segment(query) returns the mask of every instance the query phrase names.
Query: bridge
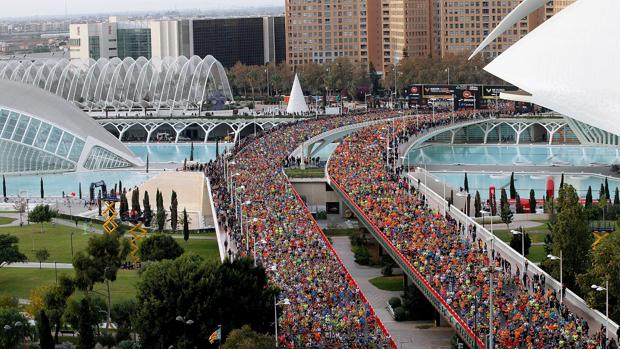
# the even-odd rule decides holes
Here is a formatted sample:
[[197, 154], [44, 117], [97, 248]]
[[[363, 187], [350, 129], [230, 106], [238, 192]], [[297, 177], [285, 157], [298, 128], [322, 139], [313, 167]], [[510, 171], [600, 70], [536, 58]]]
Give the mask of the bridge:
[[[402, 269], [408, 277], [456, 332], [463, 341], [471, 348], [485, 348], [484, 338], [478, 338], [467, 324], [428, 282], [424, 276], [411, 263], [380, 229], [373, 222], [348, 194], [341, 184], [332, 179], [328, 169], [326, 178], [334, 190], [355, 214], [382, 247]], [[422, 193], [428, 200], [430, 206], [435, 208], [439, 211], [450, 211], [450, 216], [465, 226], [475, 227], [478, 235], [483, 241], [495, 241], [494, 249], [512, 265], [512, 271], [522, 267], [523, 263], [522, 256], [505, 243], [497, 238], [483, 226], [461, 211], [455, 206], [451, 205], [440, 195], [419, 181], [412, 181], [418, 184], [413, 186]], [[570, 290], [566, 290], [564, 302], [574, 314], [587, 320], [591, 331], [596, 331], [603, 324], [609, 323], [609, 332], [614, 333], [618, 330], [618, 325], [608, 321], [604, 314], [589, 307], [584, 300]], [[479, 120], [451, 124], [433, 128], [413, 139], [407, 144], [399, 149], [401, 154], [413, 146], [438, 134], [474, 123], [486, 122]], [[535, 275], [546, 275], [546, 287], [558, 290], [562, 289], [560, 283], [531, 262], [527, 272], [531, 279]]]
[[288, 118], [212, 118], [159, 118], [135, 119], [131, 118], [119, 119], [98, 119], [97, 121], [107, 130], [120, 140], [124, 142], [144, 142], [149, 143], [157, 141], [157, 133], [167, 134], [174, 143], [192, 141], [205, 143], [231, 136], [236, 143], [240, 138], [263, 130], [267, 130], [279, 124], [291, 122], [296, 119]]

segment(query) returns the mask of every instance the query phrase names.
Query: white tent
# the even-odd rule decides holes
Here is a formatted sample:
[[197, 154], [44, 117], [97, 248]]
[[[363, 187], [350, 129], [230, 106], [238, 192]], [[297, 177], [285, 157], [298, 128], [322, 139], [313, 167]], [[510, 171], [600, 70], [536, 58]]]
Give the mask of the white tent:
[[304, 113], [310, 111], [306, 103], [305, 98], [297, 75], [296, 73], [289, 100], [287, 108], [287, 113], [290, 114], [300, 113]]

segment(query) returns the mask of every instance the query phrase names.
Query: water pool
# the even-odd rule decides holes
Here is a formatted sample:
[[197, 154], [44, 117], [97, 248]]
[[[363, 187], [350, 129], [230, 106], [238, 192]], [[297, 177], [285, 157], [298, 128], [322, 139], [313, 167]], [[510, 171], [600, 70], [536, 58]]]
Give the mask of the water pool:
[[[488, 199], [489, 186], [495, 186], [496, 190], [496, 200], [500, 198], [500, 191], [503, 187], [509, 192], [510, 177], [511, 173], [507, 172], [467, 172], [470, 193], [474, 194], [478, 190], [483, 200]], [[559, 187], [561, 174], [531, 173], [515, 173], [515, 186], [521, 198], [529, 198], [530, 189], [534, 189], [537, 198], [541, 198], [546, 192], [546, 187], [547, 179], [550, 175], [554, 179], [555, 191], [556, 197]], [[573, 185], [577, 191], [580, 197], [585, 197], [589, 186], [592, 186], [593, 198], [598, 198], [601, 183], [604, 183], [605, 177], [600, 175], [590, 174], [569, 174], [565, 174], [564, 182]], [[464, 185], [464, 172], [459, 172], [443, 171], [441, 172], [429, 172], [435, 177], [457, 190]], [[613, 199], [613, 193], [616, 187], [620, 188], [620, 179], [612, 177], [607, 177], [608, 179], [610, 193]]]
[[[190, 158], [191, 144], [127, 144], [128, 148], [137, 156], [146, 162], [147, 152], [149, 155], [149, 161], [152, 163], [183, 163], [184, 160]], [[216, 147], [215, 143], [194, 143], [194, 161], [207, 162], [214, 159], [216, 155]], [[326, 161], [339, 144], [333, 143], [326, 146], [318, 152], [317, 156]], [[220, 143], [219, 148], [220, 155], [227, 147], [233, 146], [229, 143], [225, 144]]]
[[56, 174], [15, 176], [6, 176], [7, 195], [11, 196], [24, 195], [31, 197], [40, 197], [40, 181], [43, 177], [45, 197], [61, 197], [63, 192], [68, 195], [73, 192], [78, 195], [80, 182], [82, 186], [83, 199], [88, 196], [89, 187], [92, 182], [103, 180], [112, 187], [121, 180], [124, 187], [130, 188], [143, 182], [156, 175], [159, 172], [152, 172], [148, 173], [136, 171], [123, 170], [125, 171], [104, 171]]
[[443, 165], [503, 165], [526, 166], [586, 166], [620, 164], [620, 148], [610, 147], [570, 146], [565, 145], [559, 146], [537, 145], [464, 145], [432, 144], [420, 148], [412, 149], [408, 155], [409, 161], [416, 164]]

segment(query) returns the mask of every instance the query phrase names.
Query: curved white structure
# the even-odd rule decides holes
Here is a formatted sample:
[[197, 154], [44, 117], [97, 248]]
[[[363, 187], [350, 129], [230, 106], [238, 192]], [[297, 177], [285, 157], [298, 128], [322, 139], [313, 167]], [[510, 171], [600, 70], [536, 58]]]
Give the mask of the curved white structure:
[[620, 136], [620, 90], [617, 85], [620, 80], [620, 67], [617, 62], [620, 57], [620, 41], [612, 39], [617, 31], [616, 15], [620, 10], [620, 0], [579, 0], [546, 21], [511, 47], [485, 67], [488, 72], [520, 88], [530, 94], [529, 100], [566, 116]]
[[20, 83], [0, 79], [0, 174], [47, 173], [122, 168], [144, 165], [142, 161], [133, 155], [130, 150], [95, 121], [75, 106], [56, 96], [38, 88]]
[[309, 111], [309, 109], [306, 103], [304, 95], [299, 80], [298, 76], [296, 73], [294, 80], [286, 112], [289, 114], [298, 114], [305, 113]]
[[135, 108], [142, 109], [198, 109], [201, 104], [218, 102], [222, 99], [232, 100], [233, 97], [224, 67], [212, 55], [202, 59], [196, 55], [190, 58], [180, 56], [175, 58], [167, 57], [163, 59], [129, 58], [122, 60], [118, 58], [83, 61], [70, 61], [66, 59], [0, 61], [0, 79], [16, 81], [36, 86], [74, 103], [82, 109], [90, 111], [111, 108], [117, 111]]

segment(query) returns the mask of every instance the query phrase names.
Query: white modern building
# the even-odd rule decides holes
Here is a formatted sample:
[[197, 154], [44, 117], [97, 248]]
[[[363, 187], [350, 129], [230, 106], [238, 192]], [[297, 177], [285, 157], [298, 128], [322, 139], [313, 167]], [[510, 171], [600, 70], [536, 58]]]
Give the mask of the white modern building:
[[135, 157], [130, 150], [95, 121], [75, 106], [59, 97], [36, 87], [12, 81], [0, 80], [0, 174], [52, 173], [106, 169], [117, 169], [144, 165], [140, 158]]
[[72, 60], [81, 60], [86, 61], [89, 59], [109, 58], [118, 56], [117, 45], [117, 22], [105, 22], [103, 23], [92, 23], [74, 24], [70, 25], [70, 36], [69, 40], [70, 56]]
[[[488, 72], [520, 88], [523, 92], [519, 94], [502, 94], [502, 98], [531, 102], [553, 110], [567, 117], [571, 123], [571, 128], [588, 143], [598, 143], [620, 145], [620, 113], [618, 81], [620, 81], [620, 67], [617, 62], [620, 57], [620, 42], [616, 40], [607, 40], [617, 32], [617, 14], [620, 10], [620, 2], [616, 0], [578, 0], [546, 21], [511, 47], [485, 67]], [[478, 53], [522, 18], [545, 4], [545, 0], [525, 0], [510, 13], [478, 48], [473, 54]]]

